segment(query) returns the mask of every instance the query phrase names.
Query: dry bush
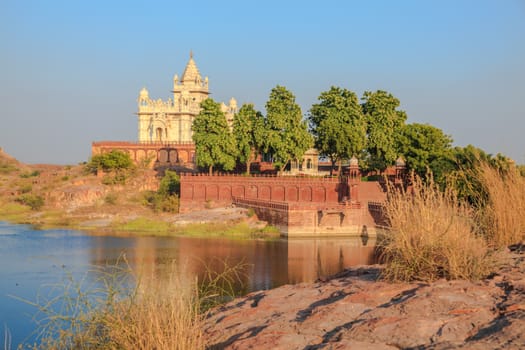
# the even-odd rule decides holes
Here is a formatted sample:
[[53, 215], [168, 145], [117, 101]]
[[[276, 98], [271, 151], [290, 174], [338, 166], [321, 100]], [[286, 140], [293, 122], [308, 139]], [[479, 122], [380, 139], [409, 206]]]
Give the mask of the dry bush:
[[[443, 192], [430, 180], [426, 184], [418, 177], [413, 177], [411, 190], [405, 192], [390, 186], [388, 199], [385, 209], [390, 228], [381, 246], [382, 258], [385, 263], [383, 278], [394, 281], [409, 281], [413, 280], [430, 281], [442, 278], [453, 279], [466, 279], [473, 280], [481, 278], [489, 272], [490, 262], [486, 243], [482, 238], [477, 236], [471, 215], [471, 209], [466, 205], [459, 202], [455, 193], [449, 188]], [[427, 178], [432, 180], [432, 175]]]
[[220, 268], [215, 270], [210, 266], [206, 266], [206, 273], [202, 280], [198, 281], [196, 276], [189, 275], [186, 269], [173, 262], [160, 268], [144, 269], [138, 272], [131, 269], [124, 257], [112, 265], [95, 268], [79, 280], [68, 274], [66, 281], [53, 286], [47, 295], [41, 296], [34, 302], [16, 298], [37, 307], [39, 311], [34, 318], [39, 325], [37, 332], [38, 343], [31, 345], [22, 345], [21, 348], [35, 350], [98, 349], [111, 350], [132, 349], [136, 350], [163, 349], [186, 350], [205, 349], [206, 345], [203, 330], [204, 320], [210, 307], [231, 300], [240, 284], [241, 289], [245, 277], [244, 272], [248, 266], [243, 263], [232, 265], [225, 261], [216, 260]]
[[53, 297], [47, 300], [41, 298], [32, 304], [39, 308], [41, 316], [37, 317], [41, 326], [39, 330], [40, 343], [27, 347], [34, 350], [41, 349], [157, 349], [205, 349], [205, 344], [202, 328], [202, 322], [205, 315], [200, 312], [201, 302], [196, 280], [185, 278], [174, 268], [168, 269], [161, 276], [157, 273], [147, 276], [142, 274], [139, 280], [130, 269], [122, 269], [117, 266], [111, 266], [103, 270], [92, 271], [98, 276], [94, 285], [86, 286], [85, 281], [92, 279], [86, 277], [79, 281], [71, 280], [54, 288]]
[[475, 174], [476, 177], [483, 187], [484, 193], [480, 193], [477, 199], [479, 208], [478, 217], [483, 229], [483, 232], [491, 246], [498, 248], [506, 246], [510, 244], [517, 243], [525, 239], [525, 179], [516, 168], [512, 167], [508, 170], [499, 170], [486, 163], [481, 163]]
[[116, 303], [112, 309], [100, 316], [105, 329], [105, 335], [109, 340], [104, 348], [113, 349], [204, 349], [204, 340], [202, 330], [202, 316], [199, 311], [200, 305], [198, 291], [195, 282], [184, 282], [173, 273], [167, 280], [152, 279], [140, 285], [134, 298]]

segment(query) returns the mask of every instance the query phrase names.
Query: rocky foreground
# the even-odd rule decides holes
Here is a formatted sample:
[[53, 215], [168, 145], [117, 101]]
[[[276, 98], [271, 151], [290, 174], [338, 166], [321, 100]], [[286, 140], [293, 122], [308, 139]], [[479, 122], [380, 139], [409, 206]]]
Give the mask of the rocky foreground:
[[381, 266], [372, 266], [350, 269], [332, 279], [311, 284], [286, 285], [272, 290], [255, 292], [231, 302], [212, 311], [206, 321], [205, 331], [212, 349], [458, 349], [525, 349], [525, 245], [517, 244], [501, 254], [497, 273], [480, 282], [442, 280], [432, 283], [389, 283], [378, 280]]

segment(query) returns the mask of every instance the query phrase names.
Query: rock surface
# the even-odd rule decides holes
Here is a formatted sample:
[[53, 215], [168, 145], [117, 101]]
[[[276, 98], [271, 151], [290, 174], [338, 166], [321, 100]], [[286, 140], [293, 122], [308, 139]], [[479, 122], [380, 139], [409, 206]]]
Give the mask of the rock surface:
[[498, 273], [480, 282], [438, 280], [433, 283], [389, 283], [378, 280], [381, 266], [369, 266], [350, 269], [328, 281], [309, 284], [287, 285], [272, 290], [255, 292], [231, 302], [212, 311], [206, 321], [205, 331], [211, 349], [457, 349], [525, 349], [525, 248], [522, 244], [513, 246], [499, 257]]

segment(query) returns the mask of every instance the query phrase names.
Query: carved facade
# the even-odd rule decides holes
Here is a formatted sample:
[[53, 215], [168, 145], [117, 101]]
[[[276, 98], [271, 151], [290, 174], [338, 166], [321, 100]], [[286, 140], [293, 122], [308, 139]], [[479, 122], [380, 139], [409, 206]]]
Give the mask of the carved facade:
[[[166, 101], [159, 99], [150, 98], [148, 90], [144, 87], [140, 92], [138, 98], [138, 142], [110, 141], [100, 141], [92, 143], [92, 155], [102, 154], [114, 150], [118, 150], [129, 153], [132, 159], [138, 164], [147, 161], [150, 167], [165, 166], [182, 166], [188, 169], [194, 168], [195, 146], [192, 139], [192, 125], [195, 118], [200, 113], [200, 103], [210, 95], [208, 77], [202, 78], [191, 53], [190, 58], [180, 79], [176, 74], [173, 79], [173, 96]], [[231, 129], [233, 125], [233, 117], [237, 110], [237, 102], [233, 97], [227, 105], [221, 102], [221, 107]]]
[[[208, 77], [202, 78], [191, 53], [190, 58], [180, 79], [176, 73], [173, 79], [173, 97], [165, 101], [161, 99], [154, 99], [150, 98], [148, 91], [145, 87], [140, 91], [138, 99], [138, 140], [142, 143], [149, 143], [156, 142], [176, 144], [192, 143], [192, 125], [194, 118], [200, 113], [200, 103], [210, 95]], [[231, 128], [233, 121], [233, 117], [237, 110], [237, 102], [233, 97], [227, 105], [222, 102], [221, 107], [226, 116], [228, 122]]]

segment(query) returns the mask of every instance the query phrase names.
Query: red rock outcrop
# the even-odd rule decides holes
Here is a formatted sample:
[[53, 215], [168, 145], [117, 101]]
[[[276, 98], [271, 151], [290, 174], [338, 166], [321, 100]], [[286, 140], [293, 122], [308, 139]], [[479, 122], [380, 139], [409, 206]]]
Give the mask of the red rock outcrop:
[[441, 280], [433, 283], [388, 283], [377, 280], [380, 270], [379, 266], [352, 269], [329, 281], [310, 284], [287, 285], [273, 290], [255, 292], [212, 311], [206, 321], [205, 330], [211, 349], [456, 349], [516, 349], [525, 348], [525, 260], [520, 246], [502, 256], [503, 263], [498, 273], [483, 281], [478, 282]]

